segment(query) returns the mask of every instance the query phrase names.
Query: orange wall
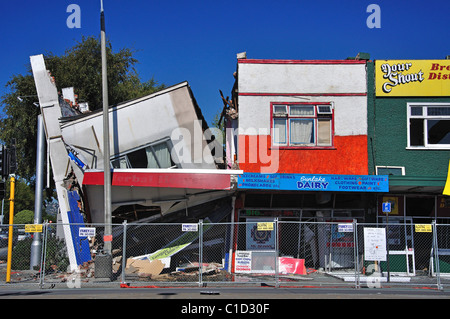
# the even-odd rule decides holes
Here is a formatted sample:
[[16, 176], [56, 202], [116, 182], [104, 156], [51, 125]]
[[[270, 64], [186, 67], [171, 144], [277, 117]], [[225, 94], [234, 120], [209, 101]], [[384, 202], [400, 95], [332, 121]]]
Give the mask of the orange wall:
[[[334, 149], [279, 149], [279, 155], [270, 150], [271, 140], [271, 136], [259, 136], [259, 139], [249, 136], [239, 135], [239, 166], [244, 172], [285, 173], [314, 174], [368, 175], [367, 135], [347, 136], [334, 136]], [[276, 169], [275, 171], [262, 171], [261, 168], [270, 166]], [[265, 160], [266, 164], [261, 163], [264, 159], [264, 155], [269, 157], [270, 159]]]

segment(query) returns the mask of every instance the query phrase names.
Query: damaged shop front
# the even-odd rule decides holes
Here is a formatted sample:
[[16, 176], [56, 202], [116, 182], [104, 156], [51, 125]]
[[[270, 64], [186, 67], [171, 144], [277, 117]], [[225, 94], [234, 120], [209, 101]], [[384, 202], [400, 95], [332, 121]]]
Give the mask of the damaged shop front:
[[236, 221], [243, 224], [239, 227], [237, 237], [242, 240], [235, 241], [235, 251], [250, 251], [255, 265], [251, 270], [256, 273], [265, 269], [257, 269], [258, 259], [274, 257], [275, 251], [275, 239], [271, 232], [261, 230], [261, 226], [266, 223], [272, 224], [277, 220], [278, 230], [277, 247], [279, 262], [279, 267], [283, 267], [283, 263], [303, 265], [300, 272], [304, 275], [307, 268], [351, 268], [355, 249], [353, 227], [354, 222], [363, 223], [370, 216], [375, 214], [374, 206], [377, 193], [389, 191], [388, 176], [351, 175], [270, 174], [252, 173], [239, 174], [237, 187], [240, 192], [237, 202], [235, 214]]
[[[59, 219], [69, 258], [71, 271], [91, 260], [88, 241], [79, 236], [79, 228], [91, 223], [104, 224], [104, 169], [110, 169], [112, 182], [111, 189], [112, 215], [113, 223], [132, 222], [146, 223], [168, 221], [176, 222], [193, 221], [208, 217], [217, 222], [230, 215], [231, 208], [225, 215], [220, 208], [211, 209], [209, 203], [219, 203], [223, 199], [230, 201], [235, 175], [242, 171], [223, 170], [223, 147], [215, 137], [215, 128], [209, 128], [187, 82], [180, 83], [143, 97], [110, 106], [108, 111], [110, 126], [109, 143], [111, 147], [110, 167], [103, 167], [103, 118], [101, 110], [89, 111], [86, 104], [81, 105], [76, 101], [75, 88], [57, 89], [57, 79], [53, 78], [46, 68], [43, 55], [30, 56], [47, 142], [48, 154], [51, 165], [60, 210]], [[120, 238], [120, 233], [113, 231], [113, 243]], [[100, 230], [97, 237], [103, 242]]]

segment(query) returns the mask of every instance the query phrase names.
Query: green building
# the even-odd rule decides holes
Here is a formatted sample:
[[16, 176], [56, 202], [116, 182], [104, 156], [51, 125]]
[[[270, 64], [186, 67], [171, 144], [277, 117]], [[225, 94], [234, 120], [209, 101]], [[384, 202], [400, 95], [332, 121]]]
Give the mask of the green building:
[[[450, 223], [450, 196], [443, 195], [450, 159], [450, 59], [443, 60], [379, 60], [367, 62], [368, 101], [368, 154], [369, 174], [389, 175], [389, 193], [378, 195], [376, 218], [378, 222], [411, 223], [411, 224]], [[389, 241], [401, 250], [414, 247], [416, 255], [417, 268], [428, 266], [429, 251], [421, 251], [420, 246], [429, 247], [431, 235], [426, 233], [412, 235], [410, 228], [405, 230], [398, 228], [398, 235], [390, 234]], [[391, 202], [391, 211], [387, 215], [381, 208], [385, 202]], [[450, 233], [446, 242], [441, 241], [442, 247], [450, 248]]]

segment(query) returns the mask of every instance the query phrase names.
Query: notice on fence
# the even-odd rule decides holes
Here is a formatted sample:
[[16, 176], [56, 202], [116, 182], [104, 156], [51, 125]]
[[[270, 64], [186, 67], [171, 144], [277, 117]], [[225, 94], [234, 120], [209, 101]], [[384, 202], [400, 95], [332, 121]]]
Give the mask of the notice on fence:
[[187, 224], [182, 224], [182, 231], [185, 232], [197, 232], [198, 230], [198, 224], [196, 223], [191, 223]]
[[432, 225], [430, 224], [415, 224], [415, 232], [430, 232], [431, 234], [432, 230]]
[[25, 232], [42, 232], [43, 226], [42, 224], [29, 224], [25, 225]]
[[274, 228], [274, 223], [272, 222], [261, 222], [257, 223], [257, 230], [260, 231], [272, 231]]
[[366, 261], [386, 261], [387, 250], [386, 249], [386, 233], [384, 228], [364, 228], [364, 252]]
[[250, 273], [252, 268], [251, 269], [252, 257], [252, 252], [250, 251], [236, 251], [235, 254], [235, 272], [238, 273]]
[[95, 237], [96, 233], [96, 228], [92, 227], [80, 227], [79, 230], [79, 237]]
[[351, 232], [355, 231], [353, 229], [353, 224], [349, 223], [345, 223], [347, 224], [338, 224], [338, 232]]

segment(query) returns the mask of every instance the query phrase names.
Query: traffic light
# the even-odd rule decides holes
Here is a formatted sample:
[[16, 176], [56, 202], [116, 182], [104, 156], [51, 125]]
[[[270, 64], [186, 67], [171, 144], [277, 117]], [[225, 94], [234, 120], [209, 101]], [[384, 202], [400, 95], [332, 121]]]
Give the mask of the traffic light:
[[2, 179], [8, 176], [9, 175], [8, 168], [8, 160], [7, 149], [2, 145], [0, 149], [0, 179]]
[[1, 145], [0, 150], [0, 179], [6, 178], [11, 174], [15, 174], [17, 169], [16, 150], [16, 140], [13, 138], [11, 142], [11, 146], [7, 148], [5, 146]]
[[0, 200], [4, 199], [6, 194], [6, 186], [4, 181], [0, 181]]
[[12, 147], [8, 148], [7, 153], [8, 158], [7, 162], [8, 168], [8, 175], [11, 174], [15, 174], [16, 172], [17, 167], [16, 154], [16, 142], [15, 138], [13, 138], [11, 144], [11, 146]]

